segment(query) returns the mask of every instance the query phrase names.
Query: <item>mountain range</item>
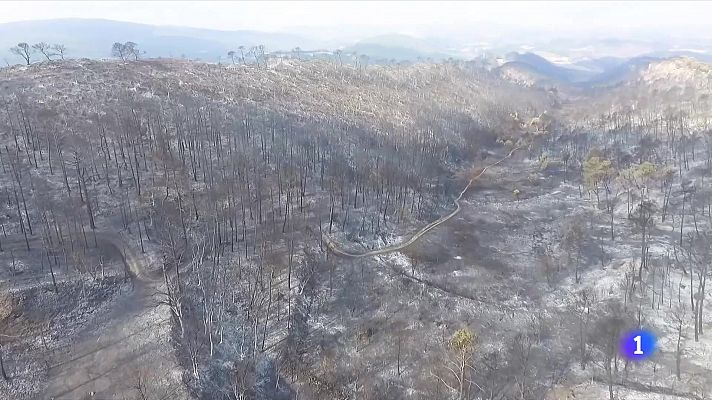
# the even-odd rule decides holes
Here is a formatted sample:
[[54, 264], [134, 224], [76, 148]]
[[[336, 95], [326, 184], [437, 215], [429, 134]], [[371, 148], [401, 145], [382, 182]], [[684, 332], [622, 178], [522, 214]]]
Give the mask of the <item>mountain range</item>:
[[[159, 26], [98, 19], [61, 19], [57, 20], [28, 21], [0, 24], [0, 48], [8, 49], [20, 42], [34, 43], [43, 41], [49, 43], [61, 43], [67, 46], [69, 56], [76, 58], [111, 58], [111, 47], [114, 42], [132, 41], [138, 44], [141, 51], [150, 57], [179, 57], [215, 62], [221, 57], [226, 59], [228, 50], [236, 50], [240, 46], [247, 48], [257, 45], [263, 45], [270, 50], [287, 50], [298, 46], [305, 47], [313, 46], [317, 42], [292, 34], [262, 32], [245, 30], [227, 31], [181, 27]], [[10, 63], [22, 61], [3, 51], [2, 55]]]
[[421, 38], [403, 34], [391, 34], [357, 37], [353, 36], [321, 35], [315, 30], [292, 33], [245, 30], [221, 30], [168, 26], [159, 26], [100, 19], [58, 19], [52, 20], [25, 21], [0, 24], [0, 59], [6, 64], [22, 63], [22, 59], [10, 53], [9, 48], [20, 42], [33, 43], [42, 42], [64, 44], [67, 48], [67, 56], [73, 58], [110, 58], [112, 43], [131, 41], [137, 43], [143, 56], [155, 58], [159, 57], [184, 58], [212, 62], [228, 61], [228, 51], [237, 51], [241, 46], [246, 53], [252, 46], [263, 45], [268, 52], [278, 52], [283, 56], [298, 47], [306, 54], [321, 54], [338, 49], [352, 57], [367, 56], [370, 63], [387, 63], [393, 61], [444, 60], [449, 58], [462, 59], [477, 59], [503, 76], [520, 83], [531, 84], [601, 85], [618, 83], [632, 72], [646, 67], [654, 61], [683, 56], [702, 61], [712, 61], [712, 52], [702, 43], [691, 41], [687, 47], [679, 43], [604, 38], [594, 39], [548, 39], [532, 37], [517, 41], [510, 38], [494, 44], [481, 38], [464, 35], [447, 38], [426, 37]]

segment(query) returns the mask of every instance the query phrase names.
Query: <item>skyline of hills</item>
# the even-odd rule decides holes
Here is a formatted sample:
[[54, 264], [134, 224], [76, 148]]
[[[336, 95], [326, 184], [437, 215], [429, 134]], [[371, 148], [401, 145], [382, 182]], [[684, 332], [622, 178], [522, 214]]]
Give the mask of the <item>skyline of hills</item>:
[[[684, 56], [707, 62], [712, 60], [712, 52], [693, 39], [687, 43], [615, 38], [581, 39], [546, 39], [529, 36], [519, 41], [511, 39], [503, 40], [494, 46], [482, 38], [465, 35], [448, 38], [427, 37], [423, 38], [397, 33], [358, 37], [351, 33], [342, 37], [335, 33], [319, 36], [317, 30], [294, 33], [241, 30], [228, 31], [174, 26], [160, 26], [101, 19], [79, 19], [74, 18], [15, 22], [0, 24], [0, 50], [5, 65], [22, 63], [22, 59], [10, 52], [9, 48], [20, 42], [34, 43], [41, 42], [64, 44], [68, 49], [67, 58], [111, 58], [111, 44], [118, 42], [132, 41], [138, 44], [142, 56], [150, 58], [183, 58], [211, 62], [230, 62], [227, 53], [232, 50], [237, 52], [241, 45], [246, 53], [252, 46], [263, 45], [267, 51], [287, 55], [299, 47], [308, 58], [310, 51], [319, 50], [319, 54], [339, 49], [346, 54], [369, 56], [369, 63], [408, 62], [427, 60], [440, 61], [450, 58], [465, 60], [474, 59], [483, 60], [485, 65], [519, 76], [532, 75], [532, 80], [576, 84], [586, 83], [596, 84], [616, 82], [632, 70], [646, 66], [652, 61]], [[42, 55], [34, 54], [35, 61], [39, 61]]]
[[712, 291], [712, 31], [707, 23], [712, 3], [512, 2], [318, 2], [182, 1], [26, 2], [0, 3], [0, 301], [0, 400], [56, 399], [229, 400], [603, 400], [712, 399]]

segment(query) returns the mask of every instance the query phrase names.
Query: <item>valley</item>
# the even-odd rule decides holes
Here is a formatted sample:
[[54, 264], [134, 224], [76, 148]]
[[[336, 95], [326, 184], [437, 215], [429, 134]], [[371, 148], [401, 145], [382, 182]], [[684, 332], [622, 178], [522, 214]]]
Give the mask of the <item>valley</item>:
[[[67, 59], [0, 68], [0, 353], [3, 369], [0, 397], [11, 399], [502, 399], [705, 399], [711, 392], [708, 288], [712, 191], [712, 136], [709, 129], [709, 64], [686, 57], [652, 62], [609, 85], [585, 88], [564, 82], [524, 82], [473, 62], [455, 60], [376, 65], [330, 59], [267, 59], [265, 64], [220, 64], [174, 59], [103, 60]], [[622, 331], [644, 326], [658, 335], [658, 351], [645, 362], [626, 361], [616, 351]]]

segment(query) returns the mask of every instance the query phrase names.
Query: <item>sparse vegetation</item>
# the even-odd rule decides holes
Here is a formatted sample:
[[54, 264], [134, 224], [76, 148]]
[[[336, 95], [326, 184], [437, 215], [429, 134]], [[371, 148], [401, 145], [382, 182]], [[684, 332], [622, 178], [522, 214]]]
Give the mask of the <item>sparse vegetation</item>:
[[[229, 51], [229, 66], [171, 59], [144, 59], [136, 42], [113, 43], [111, 61], [64, 60], [65, 46], [41, 42], [12, 48], [27, 64], [0, 69], [0, 357], [0, 398], [113, 395], [144, 399], [409, 399], [508, 400], [590, 398], [623, 398], [624, 391], [703, 399], [712, 387], [709, 338], [710, 235], [712, 231], [712, 149], [708, 113], [688, 91], [669, 88], [659, 105], [641, 102], [662, 84], [655, 76], [669, 61], [661, 61], [620, 86], [587, 91], [562, 85], [555, 90], [521, 78], [512, 67], [498, 70], [472, 62], [377, 63], [363, 55], [348, 62], [340, 50], [330, 59], [313, 59], [300, 46], [277, 56], [261, 45]], [[617, 348], [623, 331], [644, 326], [660, 336], [658, 353], [643, 365], [622, 359]], [[712, 73], [696, 63], [683, 63], [691, 74], [672, 74], [677, 81]], [[103, 378], [87, 381], [81, 371], [89, 369]], [[30, 62], [35, 50], [49, 62]]]

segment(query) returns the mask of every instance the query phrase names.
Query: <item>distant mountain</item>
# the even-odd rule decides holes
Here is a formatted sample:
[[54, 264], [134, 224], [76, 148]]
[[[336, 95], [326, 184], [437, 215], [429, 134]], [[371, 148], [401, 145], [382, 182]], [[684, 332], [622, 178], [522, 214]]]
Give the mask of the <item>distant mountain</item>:
[[[666, 51], [659, 51], [636, 57], [625, 60], [611, 58], [603, 63], [611, 62], [604, 67], [602, 72], [587, 81], [588, 84], [599, 86], [606, 85], [614, 85], [635, 78], [653, 66], [666, 65], [671, 62], [679, 64], [681, 60], [687, 60], [686, 65], [701, 64], [712, 62], [712, 55], [704, 52], [685, 50], [668, 50]], [[598, 59], [593, 62], [601, 62], [602, 59]]]
[[650, 63], [645, 69], [641, 69], [637, 75], [637, 82], [642, 83], [650, 87], [660, 90], [667, 90], [675, 88], [685, 90], [690, 89], [691, 92], [710, 93], [709, 84], [712, 80], [712, 64], [704, 62], [688, 57], [677, 57]]
[[589, 58], [585, 58], [577, 60], [574, 64], [580, 67], [600, 74], [604, 72], [617, 67], [626, 62], [627, 60], [626, 58], [606, 56], [607, 57]]
[[[703, 61], [696, 57], [658, 57], [650, 55], [635, 57], [628, 59], [613, 57], [607, 57], [588, 59], [584, 59], [564, 65], [554, 63], [539, 55], [532, 53], [508, 53], [506, 58], [500, 61], [500, 66], [496, 68], [496, 72], [503, 78], [525, 86], [545, 86], [552, 85], [584, 88], [589, 87], [611, 86], [639, 79], [642, 73], [652, 69], [654, 65], [657, 72], [662, 64], [670, 71], [688, 71], [692, 69], [699, 70], [698, 65], [705, 65]], [[672, 61], [677, 70], [670, 66]], [[689, 74], [681, 73], [683, 77]], [[671, 52], [665, 55], [677, 53]]]
[[552, 85], [558, 83], [549, 76], [543, 74], [527, 63], [515, 61], [511, 61], [503, 64], [495, 69], [495, 73], [502, 78], [519, 85], [528, 87], [533, 86]]
[[512, 52], [507, 54], [496, 71], [503, 78], [526, 86], [564, 84], [569, 85], [587, 81], [596, 74], [594, 71], [574, 64], [564, 66], [556, 64], [539, 55], [532, 53], [520, 53]]
[[[244, 45], [245, 53], [251, 46], [264, 45], [268, 52], [288, 52], [297, 47], [304, 49], [333, 49], [339, 47], [333, 40], [314, 39], [300, 35], [243, 30], [227, 31], [170, 26], [158, 26], [101, 19], [55, 19], [57, 20], [27, 21], [0, 24], [0, 59], [12, 64], [22, 62], [21, 58], [9, 52], [9, 48], [20, 42], [33, 43], [42, 42], [64, 44], [68, 50], [67, 56], [73, 58], [111, 58], [111, 47], [114, 42], [134, 41], [147, 57], [164, 57], [198, 59], [211, 62], [227, 59], [227, 52]], [[452, 56], [456, 53], [447, 51], [447, 44], [441, 39], [422, 39], [400, 34], [390, 34], [366, 38], [344, 48], [344, 52], [367, 56], [374, 62], [387, 60], [410, 61], [430, 58], [438, 61]], [[40, 60], [42, 55], [36, 54], [33, 59]]]
[[289, 50], [295, 47], [319, 47], [319, 42], [295, 35], [279, 33], [269, 33], [253, 31], [225, 31], [180, 27], [158, 26], [98, 19], [57, 19], [59, 20], [28, 21], [0, 24], [0, 58], [12, 63], [21, 62], [19, 58], [11, 54], [8, 50], [19, 42], [35, 43], [40, 41], [64, 44], [68, 49], [68, 56], [75, 58], [99, 58], [110, 57], [111, 45], [115, 42], [135, 41], [148, 57], [183, 57], [208, 61], [216, 61], [221, 57], [224, 61], [229, 50], [236, 50], [241, 45], [247, 47], [263, 44], [268, 51], [279, 50]]
[[565, 82], [570, 83], [584, 81], [594, 75], [591, 71], [576, 65], [570, 65], [564, 66], [556, 64], [539, 55], [532, 53], [508, 53], [506, 59], [510, 62], [519, 62], [530, 66], [536, 72], [555, 81]]
[[620, 69], [628, 69], [627, 73], [622, 75], [615, 85], [607, 85], [597, 90], [591, 91], [592, 96], [580, 97], [580, 102], [585, 100], [586, 104], [574, 104], [573, 107], [586, 107], [602, 111], [611, 109], [620, 110], [630, 107], [635, 109], [641, 115], [657, 116], [672, 115], [679, 111], [690, 117], [689, 127], [694, 130], [708, 130], [706, 123], [712, 115], [712, 89], [709, 84], [712, 80], [712, 64], [687, 57], [677, 57], [675, 58], [654, 60], [649, 58], [638, 58], [622, 65]]
[[683, 49], [671, 49], [669, 50], [652, 52], [646, 55], [646, 56], [659, 59], [675, 58], [680, 57], [685, 57], [694, 59], [699, 61], [706, 62], [712, 62], [712, 53], [705, 51], [701, 50]]
[[365, 55], [375, 61], [380, 60], [415, 61], [430, 58], [436, 60], [440, 60], [448, 58], [454, 55], [446, 52], [442, 43], [400, 34], [387, 34], [364, 39], [359, 41], [353, 45], [343, 49], [344, 52], [351, 53], [355, 53]]
[[648, 67], [652, 63], [660, 60], [659, 58], [644, 56], [640, 57], [636, 57], [610, 65], [607, 69], [587, 81], [588, 84], [598, 86], [614, 85], [625, 81], [633, 77], [641, 71]]

